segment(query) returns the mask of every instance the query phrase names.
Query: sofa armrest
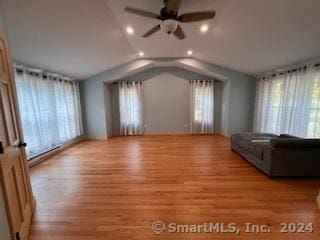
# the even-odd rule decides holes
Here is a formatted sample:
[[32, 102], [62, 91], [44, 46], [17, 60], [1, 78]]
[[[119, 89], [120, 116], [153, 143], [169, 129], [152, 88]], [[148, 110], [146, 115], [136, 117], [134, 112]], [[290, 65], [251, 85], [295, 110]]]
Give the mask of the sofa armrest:
[[302, 139], [302, 138], [288, 134], [280, 134], [279, 137], [282, 138], [289, 138]]
[[320, 148], [320, 139], [305, 139], [287, 138], [282, 138], [284, 139], [278, 138], [280, 139], [273, 139], [270, 141], [270, 145], [274, 148]]
[[320, 176], [320, 147], [308, 148], [275, 148], [270, 145], [265, 148], [262, 162], [267, 165], [268, 171], [268, 175], [272, 177], [290, 176], [299, 177], [311, 177]]

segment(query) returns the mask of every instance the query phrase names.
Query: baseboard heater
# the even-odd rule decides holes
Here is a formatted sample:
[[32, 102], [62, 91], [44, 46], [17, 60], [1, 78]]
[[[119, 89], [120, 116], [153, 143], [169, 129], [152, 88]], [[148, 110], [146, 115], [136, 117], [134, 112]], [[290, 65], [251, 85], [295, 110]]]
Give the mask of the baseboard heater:
[[29, 158], [28, 157], [28, 161], [31, 161], [42, 156], [44, 156], [55, 151], [56, 151], [62, 147], [62, 145], [57, 145], [57, 146], [51, 149], [43, 151], [44, 152], [40, 152], [40, 153]]

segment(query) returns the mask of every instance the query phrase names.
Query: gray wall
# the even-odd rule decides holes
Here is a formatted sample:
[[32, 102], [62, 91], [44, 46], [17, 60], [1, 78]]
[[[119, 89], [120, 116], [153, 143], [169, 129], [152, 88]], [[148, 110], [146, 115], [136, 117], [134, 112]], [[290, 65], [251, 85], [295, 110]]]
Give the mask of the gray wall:
[[144, 122], [146, 126], [145, 132], [146, 134], [169, 133], [185, 133], [189, 132], [190, 106], [189, 87], [189, 83], [184, 79], [165, 72], [144, 81], [143, 87], [143, 98]]
[[3, 2], [4, 1], [0, 0], [0, 32], [2, 36], [3, 36], [7, 35], [4, 33], [6, 32], [5, 29], [4, 17], [3, 6]]
[[228, 116], [229, 122], [228, 133], [229, 135], [233, 133], [240, 132], [252, 131], [253, 129], [254, 107], [256, 87], [256, 80], [252, 81], [245, 78], [239, 78], [238, 81], [230, 81], [230, 87], [228, 90], [226, 98], [229, 98], [229, 118]]
[[229, 99], [230, 81], [226, 81], [222, 83], [221, 98], [222, 113], [221, 122], [221, 133], [226, 136], [228, 135], [229, 127]]
[[110, 85], [111, 95], [111, 100], [110, 98], [112, 108], [111, 109], [111, 114], [110, 112], [113, 121], [112, 122], [112, 130], [111, 135], [116, 136], [120, 134], [120, 120], [119, 101], [119, 88], [117, 84], [112, 84]]
[[105, 90], [103, 84], [96, 80], [90, 81], [81, 81], [79, 86], [80, 90], [81, 104], [82, 106], [83, 122], [85, 137], [89, 138], [98, 139], [106, 139], [107, 137], [106, 113], [105, 98]]
[[[10, 238], [10, 232], [8, 223], [7, 218], [5, 206], [4, 202], [3, 193], [0, 184], [0, 239], [3, 240], [9, 240]], [[1, 35], [5, 37], [5, 31], [3, 15], [2, 0], [0, 0], [0, 31]]]
[[[114, 124], [111, 124], [111, 129], [107, 120], [112, 113], [108, 109], [107, 103], [114, 94], [110, 92], [110, 97], [106, 97], [104, 84], [112, 82], [121, 79], [132, 80], [136, 77], [141, 78], [138, 80], [143, 80], [143, 76], [147, 75], [146, 79], [150, 79], [153, 71], [161, 71], [169, 67], [153, 67], [165, 63], [182, 64], [184, 68], [190, 69], [187, 75], [193, 77], [189, 72], [197, 72], [208, 73], [208, 77], [214, 72], [218, 80], [221, 75], [224, 81], [220, 86], [221, 88], [221, 122], [220, 124], [222, 133], [227, 136], [236, 132], [252, 131], [255, 94], [255, 87], [256, 81], [254, 77], [229, 69], [220, 66], [189, 58], [185, 59], [169, 60], [165, 59], [147, 59], [137, 60], [107, 71], [89, 79], [85, 80], [80, 83], [81, 95], [83, 106], [85, 132], [88, 138], [92, 138], [105, 139], [115, 133]], [[112, 116], [112, 123], [119, 116]], [[186, 76], [179, 76], [177, 77], [188, 79]], [[116, 107], [111, 104], [111, 109]], [[112, 132], [108, 133], [109, 128]], [[138, 72], [141, 72], [140, 77]]]
[[[104, 99], [106, 111], [106, 124], [107, 130], [106, 135], [107, 133], [107, 137], [111, 137], [113, 134], [112, 126], [115, 124], [113, 118], [113, 114], [112, 103], [111, 98], [112, 100], [111, 93], [111, 87], [113, 86], [105, 84], [107, 85], [104, 86], [105, 90], [105, 97]], [[116, 122], [116, 119], [115, 120]]]
[[[202, 80], [207, 80], [212, 78], [188, 71], [180, 68], [165, 67], [163, 68], [154, 68], [123, 79], [123, 81], [143, 81], [143, 114], [146, 134], [189, 133], [190, 131], [190, 89], [189, 80], [197, 79]], [[117, 84], [106, 84], [106, 91], [110, 91], [112, 89], [109, 96], [113, 96], [109, 99], [105, 98], [107, 106], [109, 101], [113, 107], [111, 111], [106, 114], [112, 116], [112, 120], [108, 121], [113, 125], [106, 128], [108, 129], [112, 129], [112, 133], [108, 136], [114, 136], [119, 135], [120, 131], [119, 121], [118, 90]], [[221, 90], [222, 84], [219, 82], [215, 82], [215, 128], [216, 132], [220, 132], [221, 128]]]

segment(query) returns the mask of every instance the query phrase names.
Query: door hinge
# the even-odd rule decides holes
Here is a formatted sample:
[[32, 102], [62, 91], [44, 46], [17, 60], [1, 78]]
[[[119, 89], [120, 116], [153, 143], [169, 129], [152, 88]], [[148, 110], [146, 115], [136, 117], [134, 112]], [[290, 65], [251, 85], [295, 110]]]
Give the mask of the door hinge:
[[20, 235], [19, 231], [18, 233], [17, 231], [15, 235], [16, 235], [16, 240], [21, 240]]
[[0, 142], [0, 154], [4, 154], [4, 150], [2, 142]]

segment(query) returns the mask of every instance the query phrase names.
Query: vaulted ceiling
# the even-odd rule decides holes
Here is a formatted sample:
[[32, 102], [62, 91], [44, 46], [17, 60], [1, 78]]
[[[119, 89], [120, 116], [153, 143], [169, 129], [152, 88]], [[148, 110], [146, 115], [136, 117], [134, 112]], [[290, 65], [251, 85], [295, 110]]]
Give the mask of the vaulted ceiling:
[[[124, 7], [128, 5], [158, 13], [162, 6], [162, 0], [56, 0], [52, 1], [34, 0], [4, 0], [4, 15], [9, 41], [11, 45], [13, 58], [17, 62], [61, 73], [77, 78], [84, 79], [130, 61], [139, 57], [138, 52], [143, 51], [146, 58], [179, 57], [185, 57], [189, 48], [194, 51], [193, 57], [252, 75], [256, 75], [280, 67], [319, 57], [320, 27], [319, 0], [186, 0], [182, 1], [181, 12], [215, 9], [217, 13], [214, 19], [206, 22], [190, 23], [182, 24], [187, 38], [181, 41], [162, 32], [157, 33], [146, 39], [139, 37], [147, 30], [157, 24], [157, 20], [150, 19], [128, 14], [123, 11]], [[200, 33], [199, 27], [205, 23], [209, 25], [209, 31], [205, 34]], [[128, 35], [125, 30], [130, 25], [134, 30], [134, 35]]]

